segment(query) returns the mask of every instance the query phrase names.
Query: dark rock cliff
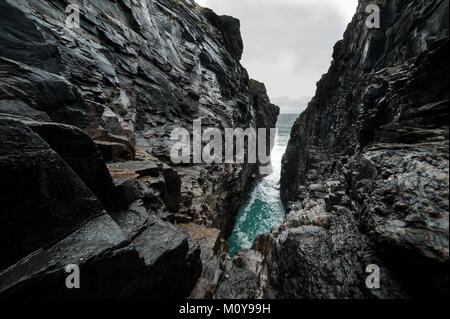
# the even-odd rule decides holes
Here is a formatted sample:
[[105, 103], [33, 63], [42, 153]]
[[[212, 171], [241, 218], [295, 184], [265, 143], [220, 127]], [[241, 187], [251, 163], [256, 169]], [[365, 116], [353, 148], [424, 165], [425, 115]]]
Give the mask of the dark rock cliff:
[[[344, 35], [344, 39], [335, 45], [331, 68], [318, 83], [316, 95], [295, 123], [282, 166], [281, 189], [282, 198], [288, 213], [286, 223], [271, 233], [258, 239], [255, 248], [265, 252], [267, 271], [270, 283], [280, 296], [305, 298], [428, 297], [448, 295], [449, 227], [449, 148], [448, 121], [449, 101], [448, 24], [449, 4], [448, 0], [430, 1], [375, 1], [381, 9], [381, 29], [367, 29], [365, 7], [373, 1], [359, 1], [358, 10]], [[379, 265], [381, 273], [381, 288], [376, 290], [366, 289], [366, 267], [370, 264]]]
[[[224, 239], [231, 233], [238, 210], [258, 178], [258, 166], [245, 164], [173, 165], [170, 160], [170, 134], [176, 126], [192, 130], [192, 120], [201, 119], [204, 127], [274, 127], [279, 110], [269, 102], [263, 85], [251, 80], [239, 61], [244, 50], [237, 20], [198, 6], [192, 0], [79, 1], [80, 27], [70, 27], [66, 24], [68, 0], [0, 0], [0, 182], [2, 207], [0, 217], [0, 295], [19, 297], [186, 297], [196, 285], [195, 297], [213, 297], [227, 248]], [[82, 290], [67, 290], [64, 284], [67, 264], [80, 265]], [[219, 274], [211, 279], [208, 271]], [[209, 239], [198, 233], [211, 234]]]

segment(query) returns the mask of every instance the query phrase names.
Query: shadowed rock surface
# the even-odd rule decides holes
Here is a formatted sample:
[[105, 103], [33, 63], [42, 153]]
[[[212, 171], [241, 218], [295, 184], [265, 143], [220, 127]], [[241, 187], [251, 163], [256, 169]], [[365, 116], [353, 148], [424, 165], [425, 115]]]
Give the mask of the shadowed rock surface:
[[1, 199], [2, 203], [0, 241], [2, 257], [0, 263], [2, 269], [37, 249], [63, 238], [85, 222], [103, 212], [103, 206], [83, 182], [51, 147], [28, 127], [21, 122], [0, 117], [0, 135], [3, 141], [0, 145]]
[[[280, 297], [297, 298], [355, 298], [378, 297], [387, 298], [448, 296], [449, 175], [448, 128], [449, 93], [448, 34], [448, 1], [377, 1], [381, 9], [381, 29], [366, 29], [364, 10], [370, 1], [360, 1], [357, 12], [341, 41], [336, 44], [330, 69], [318, 83], [316, 95], [294, 125], [287, 151], [284, 157], [281, 181], [281, 196], [288, 212], [286, 224], [257, 240], [255, 248], [265, 252], [270, 284], [274, 285]], [[381, 270], [381, 290], [368, 290], [365, 284], [366, 268], [370, 264], [377, 264]]]
[[113, 195], [115, 191], [112, 178], [109, 173], [105, 163], [95, 144], [89, 136], [76, 127], [61, 124], [29, 121], [25, 123], [51, 146], [74, 171], [83, 181], [86, 185], [102, 203], [106, 209], [113, 211], [119, 209], [121, 204], [119, 198]]
[[[231, 232], [239, 209], [258, 179], [259, 172], [257, 164], [174, 165], [170, 160], [170, 149], [177, 141], [170, 141], [171, 130], [180, 127], [192, 131], [192, 120], [201, 119], [203, 128], [274, 127], [280, 109], [270, 103], [263, 84], [251, 81], [240, 63], [243, 48], [238, 19], [218, 15], [190, 0], [174, 1], [159, 0], [117, 1], [89, 0], [80, 5], [80, 27], [71, 28], [66, 24], [68, 0], [5, 0], [0, 2], [0, 112], [1, 228], [0, 295], [8, 297], [175, 297], [181, 298], [190, 294], [199, 277], [208, 278], [199, 286], [212, 288], [199, 290], [198, 297], [214, 296], [219, 276], [211, 282], [204, 269], [221, 274], [227, 250], [224, 240]], [[219, 247], [209, 245], [181, 230], [176, 223], [192, 223], [214, 233]], [[69, 263], [79, 264], [83, 289], [69, 291], [65, 286], [65, 266]], [[201, 264], [214, 260], [206, 268]]]
[[[4, 297], [13, 298], [21, 297], [32, 298], [40, 297], [67, 298], [124, 298], [128, 297], [165, 298], [181, 298], [191, 290], [201, 272], [201, 264], [197, 262], [200, 251], [198, 245], [189, 246], [188, 237], [176, 227], [157, 218], [153, 218], [152, 223], [130, 245], [125, 234], [109, 215], [105, 214], [93, 220], [55, 246], [37, 251], [0, 274], [2, 281], [0, 292]], [[67, 275], [64, 267], [74, 264], [80, 266], [80, 289], [68, 289], [64, 286]]]

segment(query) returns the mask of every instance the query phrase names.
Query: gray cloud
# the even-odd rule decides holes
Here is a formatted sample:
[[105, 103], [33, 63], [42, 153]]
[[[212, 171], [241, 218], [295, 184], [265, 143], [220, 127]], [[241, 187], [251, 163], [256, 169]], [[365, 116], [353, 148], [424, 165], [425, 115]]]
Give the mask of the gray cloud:
[[299, 103], [298, 108], [315, 93], [316, 83], [328, 69], [332, 58], [332, 50], [336, 41], [340, 40], [357, 4], [357, 0], [346, 0], [342, 1], [330, 0], [197, 0], [199, 4], [210, 7], [219, 14], [233, 15], [241, 20], [241, 30], [245, 46], [242, 63], [248, 70], [251, 77], [265, 83], [270, 97], [275, 104], [279, 103], [283, 113], [291, 113], [295, 108], [295, 103]]
[[278, 105], [283, 113], [288, 114], [299, 114], [305, 110], [308, 104], [311, 99], [310, 97], [298, 98], [292, 98], [285, 96], [281, 97], [276, 97], [271, 99], [271, 103]]

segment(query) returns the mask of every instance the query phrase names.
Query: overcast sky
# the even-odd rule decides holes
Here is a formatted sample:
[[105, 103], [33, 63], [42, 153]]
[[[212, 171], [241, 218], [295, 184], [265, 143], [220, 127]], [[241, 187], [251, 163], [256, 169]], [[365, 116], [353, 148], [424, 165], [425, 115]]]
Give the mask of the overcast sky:
[[265, 83], [272, 102], [280, 106], [283, 113], [299, 113], [305, 108], [307, 103], [315, 93], [316, 83], [329, 68], [334, 44], [341, 39], [346, 28], [356, 10], [358, 0], [195, 0], [199, 5], [213, 9], [217, 14], [234, 16], [241, 21], [241, 30], [244, 43], [244, 52], [242, 63], [248, 70], [250, 77]]

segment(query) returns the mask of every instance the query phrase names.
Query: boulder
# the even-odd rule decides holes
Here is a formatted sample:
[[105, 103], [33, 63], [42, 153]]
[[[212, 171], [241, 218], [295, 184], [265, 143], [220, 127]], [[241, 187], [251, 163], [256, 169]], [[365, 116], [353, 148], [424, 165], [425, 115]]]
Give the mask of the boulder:
[[190, 292], [201, 273], [200, 250], [199, 246], [195, 242], [191, 241], [191, 247], [189, 237], [172, 224], [164, 222], [157, 218], [153, 218], [149, 227], [134, 239], [132, 245], [138, 252], [140, 256], [144, 259], [145, 265], [149, 273], [149, 277], [144, 294], [152, 298], [183, 298]]
[[[5, 298], [116, 298], [183, 298], [189, 293], [201, 272], [200, 251], [198, 245], [174, 226], [155, 217], [146, 229], [130, 243], [127, 236], [109, 215], [105, 214], [96, 218], [63, 240], [51, 247], [38, 250], [7, 269], [0, 273], [0, 297]], [[70, 275], [66, 271], [67, 265], [78, 265], [80, 273], [80, 289], [67, 289], [66, 278]]]
[[108, 168], [112, 176], [117, 187], [121, 189], [130, 204], [140, 198], [145, 197], [151, 191], [148, 189], [154, 189], [158, 191], [165, 205], [170, 211], [175, 212], [178, 210], [179, 204], [181, 197], [181, 180], [177, 172], [171, 167], [156, 160], [145, 160], [141, 161], [132, 161], [108, 164]]
[[91, 191], [58, 154], [37, 134], [26, 125], [18, 121], [0, 118], [0, 135], [2, 139], [0, 146], [0, 170], [2, 178], [0, 180], [0, 199], [2, 203], [0, 241], [2, 256], [0, 263], [2, 269], [35, 250], [61, 239], [94, 217], [102, 213], [104, 207]]
[[[51, 148], [59, 154], [62, 158], [75, 172], [83, 181], [86, 185], [102, 203], [108, 211], [116, 211], [120, 205], [121, 199], [114, 188], [113, 181], [105, 163], [96, 145], [89, 136], [76, 127], [62, 124], [32, 121], [24, 122], [43, 139], [49, 144]], [[110, 195], [117, 194], [114, 196]]]

